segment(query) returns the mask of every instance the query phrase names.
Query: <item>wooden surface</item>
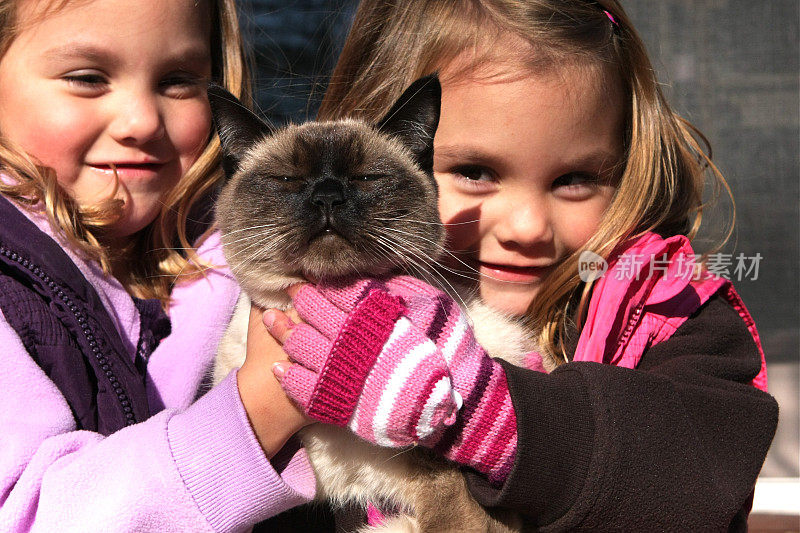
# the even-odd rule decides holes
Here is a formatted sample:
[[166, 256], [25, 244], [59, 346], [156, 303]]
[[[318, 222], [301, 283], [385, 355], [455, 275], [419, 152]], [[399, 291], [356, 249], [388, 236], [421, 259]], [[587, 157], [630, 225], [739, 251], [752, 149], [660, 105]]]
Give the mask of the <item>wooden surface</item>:
[[796, 515], [757, 514], [751, 514], [748, 523], [750, 533], [793, 533], [800, 532], [800, 518]]

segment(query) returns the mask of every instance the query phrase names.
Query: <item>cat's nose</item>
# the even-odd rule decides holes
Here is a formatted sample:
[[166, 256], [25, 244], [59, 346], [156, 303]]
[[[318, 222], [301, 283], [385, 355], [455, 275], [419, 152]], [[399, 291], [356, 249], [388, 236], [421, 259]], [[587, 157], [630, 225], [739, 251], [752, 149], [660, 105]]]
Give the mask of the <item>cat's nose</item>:
[[311, 193], [311, 203], [323, 209], [329, 213], [333, 207], [345, 203], [344, 189], [342, 183], [333, 179], [325, 179], [315, 185]]

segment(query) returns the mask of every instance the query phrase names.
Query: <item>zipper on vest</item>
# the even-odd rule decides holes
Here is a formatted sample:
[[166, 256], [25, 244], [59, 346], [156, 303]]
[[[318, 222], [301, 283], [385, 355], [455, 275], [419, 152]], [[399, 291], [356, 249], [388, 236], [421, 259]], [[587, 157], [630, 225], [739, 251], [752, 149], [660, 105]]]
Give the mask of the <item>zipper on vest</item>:
[[38, 266], [29, 260], [22, 257], [16, 252], [10, 250], [4, 246], [0, 245], [0, 254], [15, 262], [32, 274], [48, 287], [52, 292], [71, 312], [75, 318], [94, 356], [116, 395], [124, 413], [127, 426], [137, 422], [128, 396], [113, 371], [112, 364], [100, 348], [86, 316], [70, 298], [59, 284], [54, 281]]

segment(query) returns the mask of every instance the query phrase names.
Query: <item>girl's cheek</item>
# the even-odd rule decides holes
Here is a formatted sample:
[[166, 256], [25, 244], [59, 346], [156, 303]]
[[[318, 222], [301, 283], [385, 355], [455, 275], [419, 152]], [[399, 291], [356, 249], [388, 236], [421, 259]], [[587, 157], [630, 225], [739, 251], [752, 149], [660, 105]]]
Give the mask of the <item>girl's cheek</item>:
[[441, 220], [445, 225], [447, 236], [447, 245], [450, 250], [457, 251], [467, 251], [479, 238], [479, 219], [480, 211], [479, 204], [474, 198], [466, 198], [439, 182], [439, 211]]
[[47, 113], [38, 113], [34, 109], [28, 124], [36, 127], [26, 127], [16, 130], [17, 138], [13, 139], [31, 156], [46, 166], [54, 168], [59, 182], [66, 184], [74, 180], [85, 155], [101, 128], [93, 114], [68, 106], [60, 106]]
[[599, 229], [607, 205], [606, 201], [598, 201], [593, 204], [573, 206], [554, 215], [553, 220], [557, 221], [556, 232], [560, 237], [565, 247], [571, 252], [582, 248], [585, 244]]
[[454, 226], [446, 226], [447, 242], [447, 248], [452, 251], [457, 252], [467, 251], [470, 247], [470, 245], [477, 241], [477, 232], [473, 230], [472, 225], [458, 225]]
[[205, 147], [211, 132], [212, 123], [210, 109], [207, 102], [199, 101], [185, 109], [176, 117], [172, 142], [180, 152], [183, 159], [190, 159], [192, 163], [197, 159]]

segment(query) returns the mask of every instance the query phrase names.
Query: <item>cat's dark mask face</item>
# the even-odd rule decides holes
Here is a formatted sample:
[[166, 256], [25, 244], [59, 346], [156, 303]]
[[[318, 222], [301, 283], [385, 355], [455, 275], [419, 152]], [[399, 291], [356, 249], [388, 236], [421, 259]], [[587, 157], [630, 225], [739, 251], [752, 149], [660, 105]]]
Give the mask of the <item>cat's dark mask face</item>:
[[277, 278], [311, 277], [318, 279], [382, 273], [411, 264], [426, 265], [438, 258], [444, 236], [438, 217], [436, 187], [432, 172], [433, 138], [438, 122], [441, 91], [437, 77], [431, 75], [414, 83], [399, 99], [388, 114], [375, 126], [352, 120], [313, 122], [272, 131], [263, 121], [238, 103], [234, 97], [218, 87], [208, 89], [212, 112], [220, 136], [228, 181], [217, 204], [217, 218], [229, 263], [248, 292], [257, 291], [266, 279], [270, 285]]

